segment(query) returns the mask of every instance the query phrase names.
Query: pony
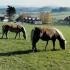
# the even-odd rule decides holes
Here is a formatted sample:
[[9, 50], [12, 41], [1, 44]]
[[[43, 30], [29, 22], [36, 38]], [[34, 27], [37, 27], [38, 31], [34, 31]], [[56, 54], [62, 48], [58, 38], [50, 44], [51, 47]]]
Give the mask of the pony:
[[55, 50], [55, 45], [56, 39], [58, 39], [60, 46], [62, 49], [65, 49], [66, 41], [63, 35], [57, 28], [53, 28], [45, 27], [46, 28], [42, 27], [44, 28], [36, 27], [33, 29], [32, 28], [31, 34], [32, 48], [33, 51], [37, 51], [36, 44], [38, 41], [40, 39], [47, 42], [45, 47], [45, 51], [48, 44], [48, 41], [51, 40], [52, 40], [53, 44], [53, 50]]
[[24, 33], [23, 34], [24, 39], [26, 39], [26, 32], [25, 28], [21, 25], [17, 24], [4, 24], [6, 25], [2, 25], [2, 39], [5, 33], [6, 36], [6, 40], [8, 38], [7, 35], [8, 31], [13, 32], [15, 32], [16, 33], [15, 38], [15, 40], [17, 36], [19, 33], [19, 39], [20, 37], [20, 32]]

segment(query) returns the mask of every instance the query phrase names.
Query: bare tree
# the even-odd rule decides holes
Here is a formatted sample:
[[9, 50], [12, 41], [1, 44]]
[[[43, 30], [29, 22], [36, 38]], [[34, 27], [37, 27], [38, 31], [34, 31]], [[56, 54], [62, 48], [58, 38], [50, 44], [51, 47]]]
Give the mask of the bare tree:
[[42, 23], [46, 24], [47, 23], [51, 23], [53, 18], [52, 14], [50, 13], [46, 13], [42, 12], [41, 14], [40, 12], [40, 18], [42, 21]]

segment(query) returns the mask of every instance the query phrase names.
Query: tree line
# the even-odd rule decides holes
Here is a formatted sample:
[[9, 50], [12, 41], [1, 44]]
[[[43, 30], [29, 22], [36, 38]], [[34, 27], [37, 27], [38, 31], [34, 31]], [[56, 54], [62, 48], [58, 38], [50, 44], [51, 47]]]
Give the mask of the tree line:
[[[51, 13], [45, 12], [40, 12], [39, 17], [41, 20], [43, 24], [50, 23], [52, 22], [53, 16]], [[9, 6], [8, 6], [6, 10], [7, 16], [9, 21], [12, 21], [13, 18], [16, 13], [16, 11], [15, 7]], [[26, 13], [24, 13], [18, 16], [21, 17], [18, 19], [23, 20], [23, 17], [28, 16], [30, 16]]]

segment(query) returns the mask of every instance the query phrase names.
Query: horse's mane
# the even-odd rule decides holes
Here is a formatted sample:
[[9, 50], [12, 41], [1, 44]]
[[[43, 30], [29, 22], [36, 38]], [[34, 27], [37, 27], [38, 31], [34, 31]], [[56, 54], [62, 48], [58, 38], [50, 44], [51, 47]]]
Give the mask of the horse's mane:
[[67, 43], [66, 40], [61, 32], [56, 28], [54, 28], [58, 33], [60, 35], [61, 39], [65, 41], [65, 45]]
[[62, 33], [56, 28], [54, 28], [63, 40], [65, 40], [65, 39]]

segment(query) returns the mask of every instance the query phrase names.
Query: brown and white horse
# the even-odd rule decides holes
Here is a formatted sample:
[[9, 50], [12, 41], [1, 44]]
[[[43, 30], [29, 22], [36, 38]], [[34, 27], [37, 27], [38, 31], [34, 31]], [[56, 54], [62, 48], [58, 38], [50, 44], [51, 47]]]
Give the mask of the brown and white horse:
[[6, 37], [7, 38], [8, 38], [7, 35], [8, 31], [15, 32], [16, 33], [15, 38], [16, 40], [16, 38], [19, 33], [19, 38], [20, 36], [20, 32], [24, 33], [23, 34], [24, 39], [26, 39], [26, 32], [25, 28], [21, 25], [17, 24], [6, 24], [2, 26], [2, 39], [5, 33]]
[[33, 51], [37, 51], [36, 44], [37, 43], [39, 39], [41, 39], [45, 41], [47, 41], [45, 48], [45, 51], [48, 44], [48, 41], [51, 40], [52, 40], [53, 44], [53, 50], [55, 50], [55, 42], [57, 38], [59, 41], [60, 47], [63, 49], [65, 49], [66, 41], [64, 37], [60, 31], [58, 29], [54, 28], [46, 28], [34, 27], [36, 28], [32, 29], [31, 34], [32, 45], [32, 49]]

